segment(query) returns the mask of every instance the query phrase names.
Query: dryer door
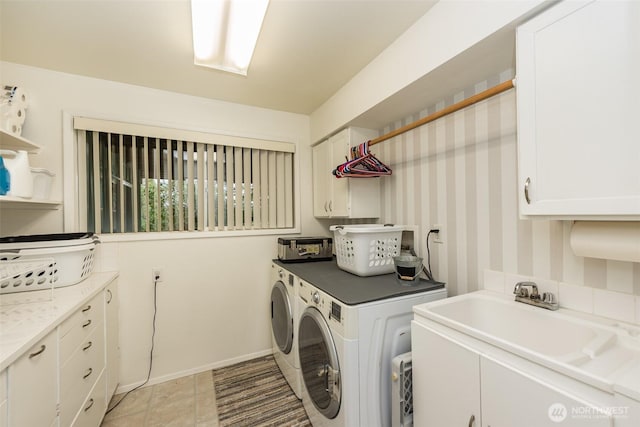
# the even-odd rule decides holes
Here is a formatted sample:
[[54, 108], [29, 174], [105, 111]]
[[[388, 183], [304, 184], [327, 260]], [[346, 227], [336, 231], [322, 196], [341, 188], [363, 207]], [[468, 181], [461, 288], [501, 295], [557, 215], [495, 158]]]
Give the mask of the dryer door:
[[283, 353], [288, 354], [291, 350], [293, 342], [293, 324], [292, 303], [285, 285], [282, 281], [278, 281], [273, 286], [271, 294], [271, 320], [273, 336], [279, 348]]
[[313, 307], [308, 307], [301, 315], [298, 332], [298, 345], [301, 370], [305, 386], [315, 407], [325, 416], [330, 419], [336, 417], [340, 410], [341, 396], [341, 378], [337, 351], [328, 324], [319, 310]]

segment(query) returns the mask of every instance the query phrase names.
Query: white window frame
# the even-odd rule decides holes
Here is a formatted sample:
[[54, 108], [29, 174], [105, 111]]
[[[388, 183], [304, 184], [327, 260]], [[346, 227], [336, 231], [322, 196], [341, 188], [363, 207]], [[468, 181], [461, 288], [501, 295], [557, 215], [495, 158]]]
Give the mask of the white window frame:
[[[179, 131], [190, 132], [201, 134], [206, 133], [218, 138], [231, 138], [268, 140], [283, 143], [293, 144], [294, 148], [293, 165], [293, 228], [204, 231], [171, 231], [101, 234], [101, 240], [105, 242], [116, 242], [193, 239], [206, 238], [223, 238], [239, 236], [260, 236], [297, 234], [301, 233], [300, 184], [300, 156], [296, 154], [298, 150], [298, 144], [294, 141], [288, 141], [266, 135], [248, 134], [240, 134], [216, 130], [206, 130], [184, 127]], [[82, 229], [83, 215], [79, 191], [82, 187], [81, 180], [85, 180], [84, 171], [79, 170], [77, 159], [78, 153], [78, 144], [74, 122], [74, 117], [91, 117], [97, 120], [101, 120], [121, 122], [133, 122], [125, 118], [102, 116], [98, 114], [73, 111], [63, 111], [62, 135], [63, 143], [63, 227], [66, 232], [87, 231]], [[176, 126], [163, 123], [137, 122], [141, 126], [162, 127], [176, 129]], [[265, 148], [263, 145], [256, 148]]]

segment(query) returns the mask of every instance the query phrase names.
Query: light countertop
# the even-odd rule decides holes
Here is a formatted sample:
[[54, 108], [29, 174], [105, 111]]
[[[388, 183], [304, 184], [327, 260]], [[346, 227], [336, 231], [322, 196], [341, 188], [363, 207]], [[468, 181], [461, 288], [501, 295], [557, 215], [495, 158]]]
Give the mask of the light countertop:
[[0, 371], [5, 369], [40, 340], [53, 330], [76, 311], [84, 304], [100, 292], [118, 276], [118, 272], [102, 272], [92, 274], [89, 278], [78, 284], [53, 290], [26, 292], [0, 295]]

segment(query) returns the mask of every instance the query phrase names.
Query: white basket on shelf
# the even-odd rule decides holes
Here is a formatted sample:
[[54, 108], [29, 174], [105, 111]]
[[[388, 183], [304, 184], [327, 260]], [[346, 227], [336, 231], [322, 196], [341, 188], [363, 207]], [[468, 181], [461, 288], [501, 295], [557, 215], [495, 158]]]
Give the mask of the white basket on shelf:
[[334, 232], [334, 245], [338, 267], [344, 270], [359, 276], [368, 276], [392, 273], [394, 269], [393, 257], [400, 255], [403, 226], [376, 224], [360, 224], [356, 225], [331, 225], [330, 230]]
[[[93, 270], [96, 246], [99, 241], [96, 235], [78, 233], [76, 234], [69, 234], [69, 238], [59, 238], [48, 240], [20, 241], [5, 243], [0, 243], [0, 261], [16, 261], [21, 260], [25, 261], [42, 258], [53, 258], [55, 262], [53, 274], [53, 287], [57, 288], [76, 284], [89, 277]], [[58, 235], [64, 237], [66, 235]]]
[[31, 291], [52, 289], [53, 283], [54, 273], [56, 269], [56, 263], [53, 258], [36, 258], [32, 259], [4, 261], [0, 261], [0, 294], [4, 294]]

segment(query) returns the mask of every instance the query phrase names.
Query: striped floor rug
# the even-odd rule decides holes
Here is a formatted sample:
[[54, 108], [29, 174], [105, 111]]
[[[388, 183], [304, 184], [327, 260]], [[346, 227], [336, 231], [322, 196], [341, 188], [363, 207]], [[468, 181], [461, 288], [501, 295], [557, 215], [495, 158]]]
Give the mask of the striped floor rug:
[[214, 385], [220, 426], [245, 426], [249, 427], [268, 426], [283, 426], [294, 427], [311, 426], [301, 402], [297, 398], [281, 373], [272, 356], [266, 356], [219, 369], [213, 371]]

